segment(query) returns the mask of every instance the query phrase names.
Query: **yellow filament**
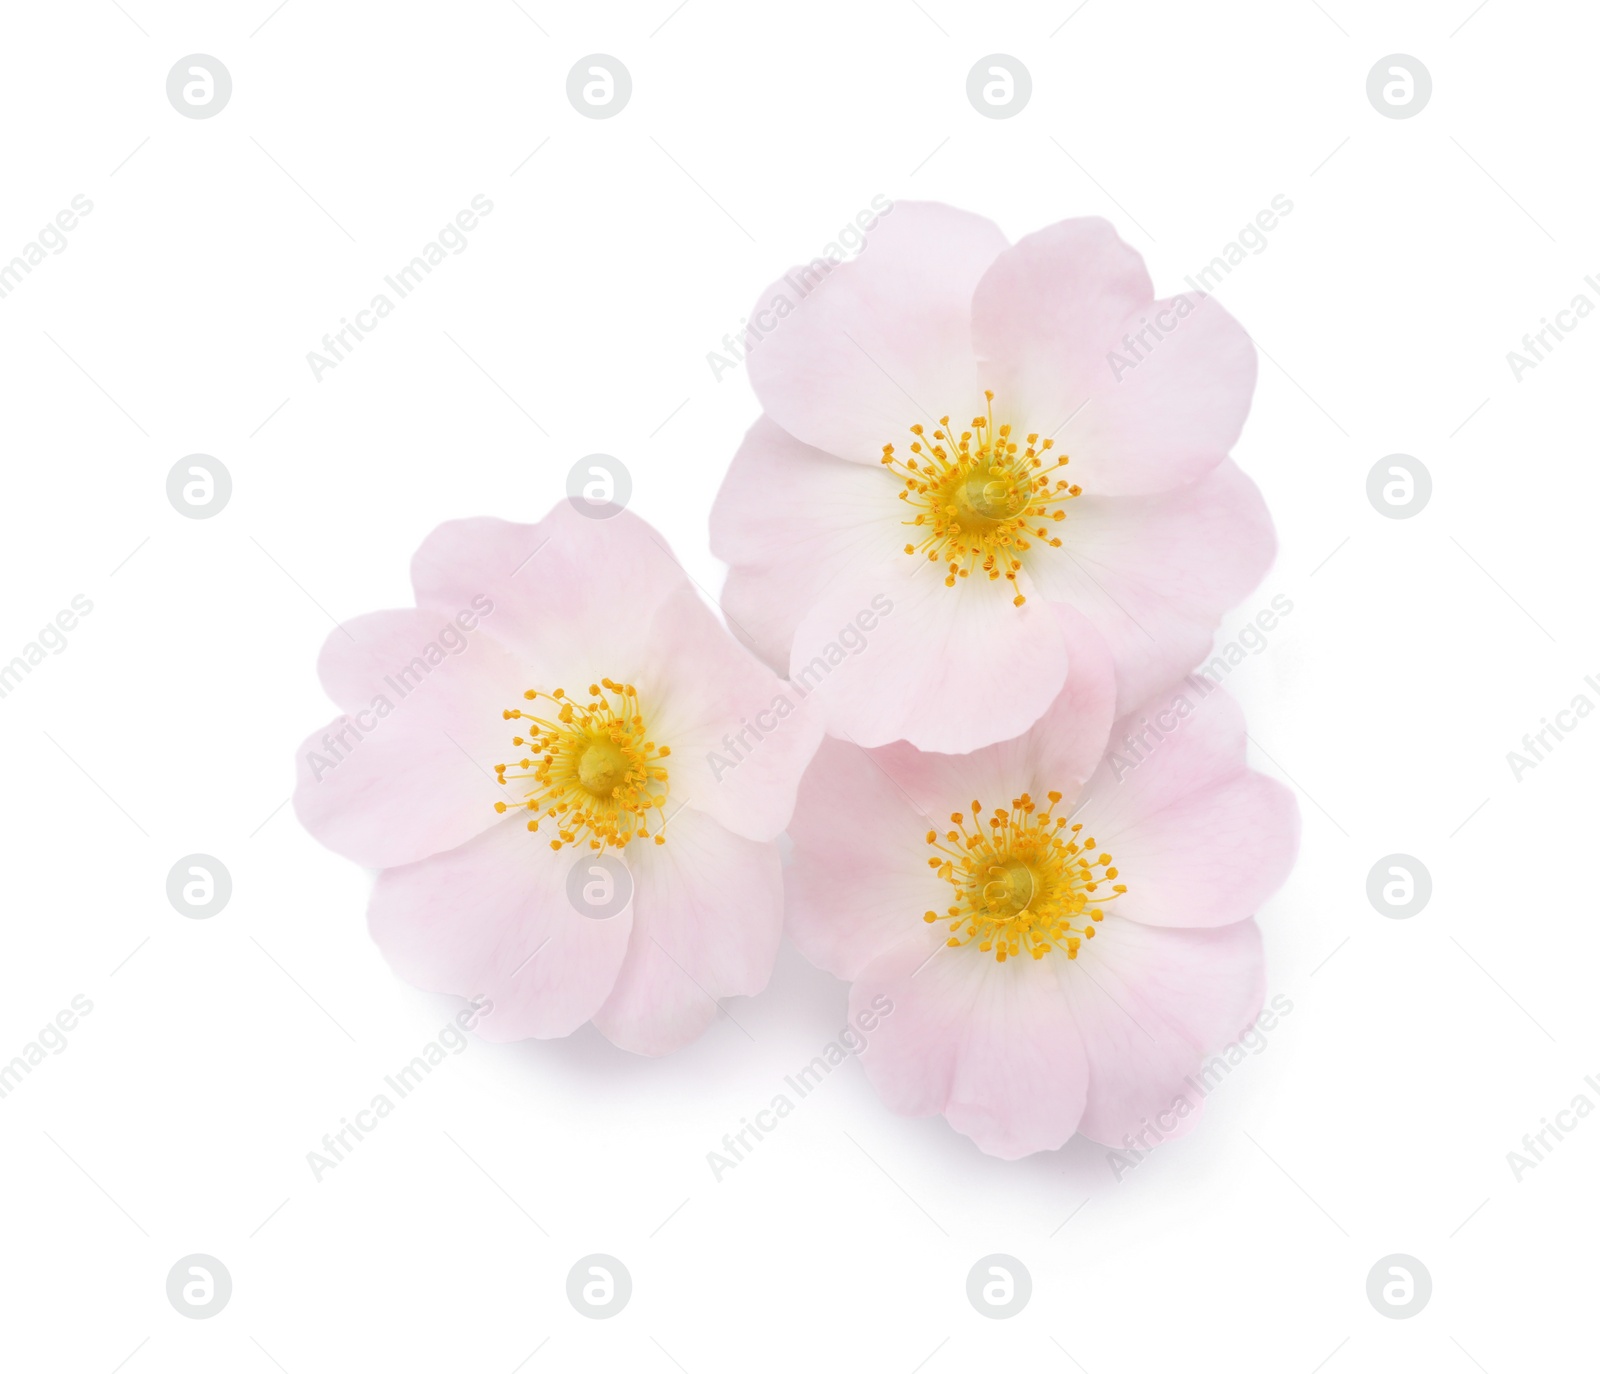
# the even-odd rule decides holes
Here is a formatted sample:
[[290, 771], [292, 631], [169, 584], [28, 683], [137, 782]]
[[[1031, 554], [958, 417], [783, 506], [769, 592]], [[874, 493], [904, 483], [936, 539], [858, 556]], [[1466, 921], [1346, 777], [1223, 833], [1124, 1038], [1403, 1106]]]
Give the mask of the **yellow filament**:
[[668, 770], [661, 763], [672, 751], [649, 740], [635, 686], [605, 678], [588, 688], [589, 701], [579, 702], [558, 687], [552, 694], [528, 689], [524, 700], [547, 702], [551, 719], [519, 709], [504, 710], [503, 719], [528, 721], [528, 735], [514, 737], [512, 743], [528, 751], [516, 764], [496, 764], [497, 783], [524, 785], [524, 795], [518, 802], [495, 802], [497, 812], [523, 808], [532, 813], [526, 827], [535, 832], [547, 821], [556, 834], [551, 849], [586, 841], [590, 849], [620, 848], [634, 839], [653, 836], [655, 844], [664, 843], [662, 810], [668, 797]]
[[[986, 415], [973, 417], [970, 428], [956, 435], [946, 415], [929, 438], [921, 424], [913, 424], [909, 457], [897, 458], [893, 444], [885, 444], [881, 462], [905, 484], [899, 495], [916, 513], [904, 523], [917, 529], [921, 537], [905, 545], [904, 553], [945, 564], [947, 587], [977, 571], [992, 580], [1007, 579], [1014, 585], [1022, 566], [1019, 556], [1037, 539], [1054, 548], [1062, 545], [1048, 526], [1065, 518], [1065, 503], [1081, 494], [1082, 488], [1052, 474], [1070, 461], [1066, 455], [1052, 457], [1053, 440], [1028, 433], [1024, 449], [1013, 439], [1010, 424], [993, 425], [993, 393], [986, 391]], [[1013, 603], [1020, 607], [1027, 598], [1017, 590]]]
[[971, 819], [961, 812], [951, 813], [952, 830], [927, 832], [926, 841], [934, 852], [926, 862], [953, 887], [954, 901], [944, 914], [925, 912], [924, 922], [948, 921], [947, 947], [975, 945], [1001, 962], [1025, 953], [1038, 960], [1054, 949], [1075, 960], [1083, 943], [1092, 939], [1104, 915], [1103, 907], [1127, 890], [1109, 853], [1098, 851], [1094, 837], [1083, 837], [1083, 825], [1052, 814], [1062, 794], [1050, 791], [1047, 806], [1041, 811], [1027, 792], [983, 819], [981, 802], [971, 802]]

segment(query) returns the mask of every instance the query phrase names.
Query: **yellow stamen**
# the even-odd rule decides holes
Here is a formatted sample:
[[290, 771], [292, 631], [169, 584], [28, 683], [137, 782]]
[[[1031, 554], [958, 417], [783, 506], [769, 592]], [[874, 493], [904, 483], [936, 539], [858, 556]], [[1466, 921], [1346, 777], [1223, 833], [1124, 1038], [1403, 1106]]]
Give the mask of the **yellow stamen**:
[[657, 822], [654, 843], [664, 843], [662, 810], [668, 797], [668, 769], [660, 764], [672, 751], [649, 740], [635, 687], [606, 678], [588, 687], [589, 702], [577, 703], [560, 687], [550, 694], [528, 689], [525, 700], [547, 702], [554, 720], [514, 709], [503, 711], [503, 719], [528, 721], [528, 735], [514, 737], [512, 743], [529, 751], [515, 765], [496, 764], [497, 782], [504, 786], [511, 780], [527, 784], [521, 801], [494, 803], [497, 812], [523, 808], [532, 813], [526, 828], [538, 832], [542, 821], [550, 821], [557, 837], [549, 842], [553, 850], [585, 840], [591, 849], [620, 848], [634, 839], [649, 837], [652, 818]]
[[1076, 960], [1083, 942], [1093, 939], [1107, 904], [1128, 889], [1116, 883], [1108, 896], [1097, 891], [1106, 880], [1118, 876], [1110, 853], [1097, 852], [1094, 838], [1081, 838], [1082, 825], [1052, 814], [1062, 795], [1052, 791], [1042, 811], [1027, 792], [981, 822], [982, 804], [973, 800], [971, 830], [965, 813], [951, 813], [952, 828], [941, 835], [930, 829], [925, 840], [934, 851], [927, 863], [954, 888], [955, 901], [942, 917], [932, 910], [923, 915], [926, 923], [948, 920], [947, 947], [974, 945], [1000, 962], [1026, 954], [1038, 960], [1053, 948]]
[[[1030, 433], [1021, 452], [1009, 424], [993, 425], [992, 392], [986, 391], [986, 415], [972, 418], [971, 428], [956, 435], [946, 415], [928, 440], [921, 424], [913, 424], [909, 458], [897, 458], [892, 443], [884, 446], [881, 462], [905, 483], [899, 497], [917, 512], [905, 524], [921, 529], [921, 539], [905, 544], [904, 553], [946, 565], [945, 585], [952, 586], [976, 570], [993, 580], [1009, 579], [1014, 585], [1022, 564], [1018, 555], [1037, 539], [1052, 547], [1061, 547], [1061, 539], [1051, 534], [1047, 525], [1065, 519], [1065, 503], [1081, 494], [1081, 488], [1051, 474], [1070, 461], [1064, 454], [1047, 463], [1054, 441]], [[1013, 603], [1021, 607], [1026, 598], [1018, 591]]]

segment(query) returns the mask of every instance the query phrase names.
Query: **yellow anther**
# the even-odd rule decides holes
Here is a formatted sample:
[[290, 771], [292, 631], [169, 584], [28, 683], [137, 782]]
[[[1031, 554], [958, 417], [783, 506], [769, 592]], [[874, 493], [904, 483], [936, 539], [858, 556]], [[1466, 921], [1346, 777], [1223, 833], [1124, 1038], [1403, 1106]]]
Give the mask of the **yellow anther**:
[[[931, 828], [924, 839], [936, 852], [927, 861], [952, 888], [956, 902], [947, 911], [950, 934], [944, 942], [947, 947], [975, 946], [1001, 963], [1027, 952], [1035, 960], [1056, 949], [1076, 960], [1083, 941], [1094, 937], [1107, 898], [1095, 896], [1098, 882], [1116, 874], [1110, 853], [1098, 852], [1093, 837], [1079, 843], [1080, 822], [1066, 830], [1066, 818], [1052, 815], [1063, 794], [1051, 790], [1043, 810], [1028, 792], [984, 818], [980, 801], [971, 802], [972, 817], [982, 823], [969, 832], [964, 813], [951, 813], [954, 828], [942, 838]], [[929, 910], [922, 919], [931, 924], [941, 918]], [[1112, 894], [1125, 893], [1126, 884], [1117, 884]]]
[[[931, 451], [923, 449], [921, 423], [910, 427], [919, 440], [910, 446], [924, 460], [895, 458], [893, 444], [884, 444], [881, 461], [905, 484], [899, 495], [916, 513], [903, 523], [920, 529], [921, 540], [904, 546], [908, 555], [926, 554], [929, 561], [946, 564], [945, 586], [953, 587], [976, 570], [993, 582], [1003, 578], [1014, 582], [1023, 565], [1020, 557], [1036, 538], [1053, 547], [1062, 546], [1040, 522], [1065, 519], [1064, 503], [1081, 494], [1081, 488], [1049, 475], [1069, 461], [1063, 454], [1047, 465], [1045, 455], [1054, 442], [1030, 432], [1023, 452], [1009, 439], [1013, 428], [1008, 422], [996, 428], [992, 416], [993, 392], [985, 391], [988, 413], [972, 419], [972, 428], [953, 437], [948, 416], [942, 418]], [[1026, 596], [1019, 592], [1012, 599], [1015, 606], [1025, 605]]]
[[[593, 849], [620, 848], [636, 838], [652, 837], [657, 844], [664, 843], [662, 810], [668, 797], [668, 770], [661, 764], [671, 750], [648, 739], [636, 687], [607, 678], [589, 686], [590, 703], [579, 706], [560, 687], [549, 693], [530, 688], [523, 696], [528, 701], [545, 700], [556, 708], [553, 721], [517, 710], [503, 713], [505, 719], [526, 719], [533, 728], [527, 736], [515, 736], [513, 743], [530, 751], [515, 765], [495, 764], [496, 780], [503, 785], [513, 779], [524, 789], [522, 799], [509, 805], [531, 813], [527, 830], [538, 831], [541, 820], [552, 820], [557, 837], [549, 842], [553, 850], [582, 843]], [[495, 810], [504, 815], [509, 804], [497, 801]], [[659, 822], [651, 836], [651, 816]]]

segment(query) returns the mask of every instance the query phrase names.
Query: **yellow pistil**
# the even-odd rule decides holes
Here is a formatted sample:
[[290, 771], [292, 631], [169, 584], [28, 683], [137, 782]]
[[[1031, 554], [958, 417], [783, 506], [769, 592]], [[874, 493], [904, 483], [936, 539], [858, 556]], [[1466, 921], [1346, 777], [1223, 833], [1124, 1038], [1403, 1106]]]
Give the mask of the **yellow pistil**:
[[1049, 792], [1049, 805], [1040, 812], [1029, 793], [1013, 800], [1009, 809], [996, 808], [984, 823], [980, 801], [971, 802], [971, 829], [964, 813], [951, 813], [952, 828], [941, 835], [930, 829], [925, 839], [936, 853], [927, 861], [954, 889], [955, 901], [942, 917], [932, 910], [925, 913], [924, 922], [948, 921], [948, 948], [972, 944], [1001, 962], [1026, 953], [1039, 960], [1050, 950], [1064, 950], [1068, 959], [1076, 959], [1083, 942], [1093, 939], [1104, 914], [1103, 906], [1127, 890], [1109, 853], [1098, 852], [1094, 837], [1083, 837], [1083, 825], [1052, 814], [1062, 794]]
[[649, 836], [652, 819], [656, 822], [655, 844], [664, 844], [662, 812], [668, 797], [668, 769], [661, 764], [671, 749], [648, 740], [635, 686], [604, 679], [588, 687], [589, 702], [576, 701], [560, 688], [549, 694], [529, 689], [523, 694], [527, 701], [547, 701], [554, 720], [517, 709], [504, 710], [502, 719], [528, 721], [528, 735], [514, 737], [512, 743], [529, 751], [514, 765], [496, 764], [497, 782], [527, 784], [522, 801], [494, 803], [497, 812], [523, 808], [532, 813], [527, 830], [538, 832], [542, 822], [550, 822], [558, 837], [549, 842], [554, 851], [585, 840], [591, 849], [620, 848], [632, 840]]
[[[919, 528], [921, 539], [904, 545], [906, 555], [925, 554], [929, 561], [946, 564], [945, 584], [951, 587], [977, 569], [993, 581], [1004, 577], [1014, 584], [1022, 565], [1018, 555], [1036, 538], [1054, 548], [1062, 545], [1047, 526], [1065, 519], [1065, 503], [1081, 494], [1081, 488], [1051, 475], [1070, 461], [1065, 454], [1050, 458], [1054, 440], [1029, 433], [1020, 452], [1009, 424], [993, 425], [993, 392], [986, 391], [986, 415], [972, 418], [971, 428], [955, 435], [948, 416], [942, 417], [930, 440], [920, 423], [911, 426], [910, 457], [896, 458], [893, 444], [885, 444], [881, 462], [905, 483], [899, 497], [916, 510], [915, 517], [902, 523]], [[1013, 603], [1021, 607], [1026, 598], [1018, 591]]]

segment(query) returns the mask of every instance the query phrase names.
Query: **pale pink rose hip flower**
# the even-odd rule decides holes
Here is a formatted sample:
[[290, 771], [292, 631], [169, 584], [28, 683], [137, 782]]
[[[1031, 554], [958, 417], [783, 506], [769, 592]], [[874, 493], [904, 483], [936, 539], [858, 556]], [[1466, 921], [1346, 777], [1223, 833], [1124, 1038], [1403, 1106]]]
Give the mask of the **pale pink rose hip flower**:
[[396, 971], [422, 989], [489, 999], [478, 1032], [491, 1041], [567, 1035], [589, 1020], [619, 1046], [645, 1054], [663, 1054], [695, 1038], [717, 1014], [717, 998], [760, 992], [769, 978], [782, 930], [781, 872], [775, 840], [789, 819], [799, 778], [820, 736], [793, 692], [729, 636], [650, 527], [628, 512], [588, 519], [563, 502], [535, 526], [482, 518], [444, 523], [425, 540], [412, 563], [417, 608], [371, 613], [331, 633], [318, 663], [322, 682], [344, 714], [302, 746], [295, 806], [304, 825], [328, 847], [379, 872], [367, 914], [372, 935]]
[[[1131, 760], [1122, 739], [1139, 733], [1137, 712], [1112, 725], [1112, 673], [1066, 621], [1067, 642], [1083, 664], [1042, 718], [1020, 737], [961, 756], [920, 752], [903, 742], [872, 750], [825, 739], [804, 781], [791, 828], [795, 854], [787, 876], [788, 931], [808, 958], [852, 983], [851, 1014], [881, 998], [892, 1004], [861, 1054], [866, 1074], [891, 1110], [908, 1115], [940, 1114], [987, 1153], [1009, 1159], [1060, 1146], [1076, 1133], [1120, 1147], [1158, 1122], [1157, 1137], [1170, 1138], [1191, 1128], [1204, 1097], [1189, 1081], [1208, 1054], [1235, 1039], [1262, 1007], [1265, 974], [1255, 912], [1289, 872], [1298, 837], [1298, 811], [1287, 789], [1245, 767], [1243, 721], [1227, 694], [1213, 687], [1160, 739], [1149, 735]], [[1122, 754], [1106, 754], [1108, 733]]]
[[[747, 362], [763, 412], [737, 452], [711, 515], [713, 550], [731, 566], [722, 601], [730, 623], [778, 672], [818, 678], [836, 630], [878, 595], [893, 603], [866, 652], [831, 667], [820, 695], [832, 730], [868, 747], [903, 738], [923, 748], [960, 752], [1019, 734], [1045, 711], [1074, 667], [1050, 604], [1072, 605], [1090, 619], [1112, 651], [1122, 701], [1135, 703], [1200, 662], [1222, 613], [1255, 588], [1275, 552], [1271, 523], [1256, 487], [1228, 457], [1248, 411], [1257, 368], [1251, 339], [1214, 300], [1194, 292], [1158, 302], [1140, 257], [1101, 219], [1064, 220], [1010, 245], [990, 220], [939, 204], [899, 203], [879, 222], [860, 256], [825, 273], [792, 273], [760, 298], [787, 297], [791, 306]], [[797, 302], [795, 282], [815, 283]]]

